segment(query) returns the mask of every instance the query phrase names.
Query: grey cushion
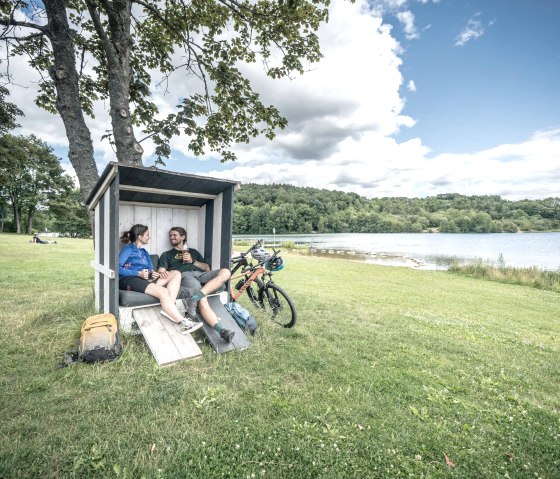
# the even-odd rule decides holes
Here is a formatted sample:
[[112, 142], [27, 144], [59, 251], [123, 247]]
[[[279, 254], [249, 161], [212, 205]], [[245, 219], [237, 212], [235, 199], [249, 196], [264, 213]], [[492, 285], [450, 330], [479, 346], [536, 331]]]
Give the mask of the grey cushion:
[[[159, 300], [153, 296], [143, 293], [133, 291], [119, 290], [119, 305], [125, 307], [134, 307], [155, 304], [159, 304]], [[157, 254], [152, 254], [151, 257], [153, 265], [157, 270], [157, 265], [159, 258]], [[181, 288], [179, 292], [178, 298], [182, 300], [186, 298], [183, 288]], [[220, 292], [226, 290], [225, 286], [222, 286], [214, 292]]]

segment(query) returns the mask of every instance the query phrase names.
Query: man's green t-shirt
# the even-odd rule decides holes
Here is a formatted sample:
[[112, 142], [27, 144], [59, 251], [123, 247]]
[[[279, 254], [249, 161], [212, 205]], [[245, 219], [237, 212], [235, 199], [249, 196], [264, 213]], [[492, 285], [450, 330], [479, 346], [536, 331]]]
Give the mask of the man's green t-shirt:
[[[204, 271], [190, 263], [183, 263], [182, 256], [182, 250], [172, 249], [161, 254], [158, 263], [158, 268], [161, 267], [169, 271], [176, 270], [181, 272], [192, 271]], [[189, 248], [189, 252], [191, 255], [193, 262], [197, 261], [209, 264], [196, 249]]]

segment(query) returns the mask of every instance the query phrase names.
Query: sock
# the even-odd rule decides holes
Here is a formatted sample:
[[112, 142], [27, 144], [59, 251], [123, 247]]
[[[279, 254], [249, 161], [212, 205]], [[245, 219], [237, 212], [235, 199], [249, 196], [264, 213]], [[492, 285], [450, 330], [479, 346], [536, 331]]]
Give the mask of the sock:
[[214, 329], [220, 334], [223, 329], [224, 329], [220, 322], [218, 322], [213, 326], [213, 330]]
[[206, 294], [203, 292], [199, 290], [190, 298], [195, 301], [200, 301]]

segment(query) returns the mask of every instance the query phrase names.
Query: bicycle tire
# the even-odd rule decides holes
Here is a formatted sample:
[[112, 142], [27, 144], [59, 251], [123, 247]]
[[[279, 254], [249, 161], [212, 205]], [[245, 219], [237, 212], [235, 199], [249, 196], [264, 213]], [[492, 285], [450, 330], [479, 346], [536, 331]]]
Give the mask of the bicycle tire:
[[297, 311], [292, 301], [283, 289], [273, 283], [269, 283], [264, 286], [261, 295], [261, 301], [263, 309], [267, 312], [273, 321], [285, 328], [291, 328], [296, 325], [297, 317]]

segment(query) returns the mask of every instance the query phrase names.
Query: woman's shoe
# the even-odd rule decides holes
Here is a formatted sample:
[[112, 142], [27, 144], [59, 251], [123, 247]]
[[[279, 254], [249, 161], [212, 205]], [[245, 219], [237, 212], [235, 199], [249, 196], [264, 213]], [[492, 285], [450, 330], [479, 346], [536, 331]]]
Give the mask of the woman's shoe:
[[160, 314], [177, 324], [181, 327], [181, 334], [189, 334], [199, 329], [203, 326], [203, 322], [195, 322], [185, 319], [182, 320], [178, 323], [171, 318], [171, 317], [161, 309]]

